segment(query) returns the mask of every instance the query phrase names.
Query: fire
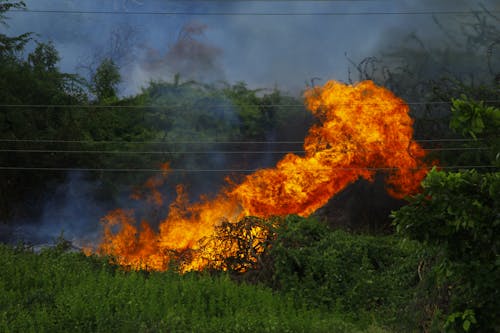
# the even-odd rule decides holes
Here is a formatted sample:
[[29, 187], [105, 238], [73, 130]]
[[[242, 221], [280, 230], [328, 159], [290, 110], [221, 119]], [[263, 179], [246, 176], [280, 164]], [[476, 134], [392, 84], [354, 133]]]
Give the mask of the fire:
[[[388, 191], [392, 195], [400, 198], [417, 191], [428, 167], [422, 162], [424, 151], [413, 139], [413, 122], [409, 115], [409, 107], [389, 91], [367, 80], [352, 86], [329, 80], [324, 86], [309, 89], [305, 94], [305, 105], [319, 120], [319, 124], [312, 127], [304, 143], [304, 157], [289, 153], [273, 168], [259, 170], [245, 177], [241, 183], [228, 185], [213, 199], [204, 199], [196, 203], [190, 203], [182, 185], [177, 186], [177, 198], [169, 207], [169, 214], [160, 224], [158, 231], [153, 231], [147, 222], [143, 220], [138, 230], [133, 211], [115, 210], [102, 219], [104, 226], [104, 237], [98, 251], [102, 254], [111, 255], [117, 263], [135, 269], [167, 270], [174, 253], [183, 255], [182, 271], [203, 269], [212, 259], [227, 255], [228, 247], [218, 247], [215, 242], [206, 242], [202, 252], [200, 246], [201, 241], [211, 236], [223, 221], [237, 221], [247, 216], [265, 217], [292, 214], [308, 216], [321, 207], [334, 195], [359, 178], [372, 180], [376, 172], [383, 171], [387, 176]], [[164, 181], [154, 177], [147, 182], [146, 187], [152, 189], [152, 202], [162, 203], [161, 196], [155, 187]], [[164, 164], [164, 178], [168, 173], [168, 164]], [[256, 235], [260, 230], [252, 230]]]
[[389, 192], [394, 196], [400, 198], [417, 190], [426, 172], [420, 159], [425, 155], [423, 149], [412, 140], [412, 119], [408, 116], [409, 108], [403, 101], [384, 88], [378, 87], [371, 81], [365, 81], [353, 86], [348, 86], [331, 80], [323, 86], [308, 90], [305, 95], [305, 102], [308, 109], [321, 120], [321, 124], [311, 128], [304, 144], [305, 157], [289, 154], [273, 169], [260, 170], [246, 178], [244, 182], [232, 191], [242, 203], [246, 215], [267, 216], [293, 213], [305, 216], [309, 215], [322, 206], [335, 194], [360, 177], [371, 180], [378, 169], [386, 169], [388, 176]]

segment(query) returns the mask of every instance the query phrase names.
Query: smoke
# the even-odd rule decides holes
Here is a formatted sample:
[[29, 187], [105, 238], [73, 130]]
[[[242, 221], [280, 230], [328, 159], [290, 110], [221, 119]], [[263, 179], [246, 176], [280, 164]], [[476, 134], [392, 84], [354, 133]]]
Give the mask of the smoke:
[[[313, 77], [345, 81], [349, 79], [349, 59], [359, 61], [368, 56], [380, 56], [389, 49], [408, 47], [406, 36], [414, 33], [428, 48], [434, 45], [456, 47], [447, 35], [459, 38], [464, 35], [464, 21], [473, 20], [474, 16], [450, 15], [378, 15], [325, 16], [311, 15], [246, 16], [134, 15], [23, 13], [12, 13], [10, 24], [12, 33], [36, 31], [41, 39], [54, 41], [62, 56], [61, 69], [71, 72], [82, 62], [82, 54], [102, 54], [113, 35], [120, 31], [126, 37], [128, 27], [137, 33], [132, 45], [127, 45], [122, 49], [125, 53], [136, 54], [130, 62], [121, 65], [125, 83], [122, 94], [134, 94], [151, 79], [169, 80], [176, 74], [204, 82], [224, 79], [230, 82], [246, 81], [252, 87], [268, 87], [276, 85], [283, 90], [299, 94]], [[267, 2], [228, 1], [216, 2], [178, 2], [123, 0], [104, 2], [94, 0], [85, 2], [70, 0], [56, 3], [46, 0], [27, 1], [27, 8], [93, 11], [206, 13], [215, 12], [248, 13], [332, 13], [439, 11], [482, 10], [481, 5], [492, 10], [498, 10], [498, 2], [490, 0], [480, 2], [464, 1], [427, 1], [407, 0], [396, 3], [383, 1]], [[460, 66], [478, 66], [465, 61]], [[449, 30], [444, 32], [435, 21]]]
[[[459, 80], [472, 84], [484, 83], [491, 84], [492, 78], [500, 72], [500, 59], [496, 45], [500, 42], [498, 35], [500, 31], [500, 17], [498, 17], [498, 2], [490, 1], [484, 1], [475, 3], [470, 1], [455, 1], [453, 8], [447, 1], [421, 1], [420, 5], [430, 11], [469, 11], [468, 15], [426, 15], [414, 21], [419, 24], [411, 29], [401, 29], [394, 27], [387, 29], [387, 33], [379, 41], [370, 56], [377, 57], [376, 69], [370, 68], [373, 73], [364, 73], [365, 78], [373, 74], [371, 78], [385, 84], [389, 75], [394, 74], [401, 76], [398, 83], [402, 86], [417, 81], [424, 82], [430, 80], [438, 80], [445, 77]], [[398, 93], [411, 100], [421, 100], [422, 96], [417, 93], [408, 94], [408, 89], [401, 89]], [[412, 1], [405, 1], [410, 10], [418, 10], [418, 6]]]
[[124, 73], [126, 86], [125, 91], [132, 93], [136, 92], [139, 88], [147, 86], [150, 81], [160, 81], [181, 80], [185, 82], [191, 81], [201, 83], [212, 83], [225, 81], [226, 77], [223, 69], [220, 63], [220, 59], [223, 53], [222, 49], [210, 43], [205, 36], [208, 26], [196, 21], [191, 21], [183, 25], [179, 30], [172, 44], [168, 44], [165, 40], [166, 48], [162, 45], [154, 46], [147, 46], [139, 53], [128, 72]]
[[174, 74], [178, 74], [186, 79], [201, 82], [212, 82], [224, 79], [222, 68], [217, 63], [218, 58], [222, 53], [221, 49], [200, 40], [199, 37], [203, 37], [208, 25], [192, 22], [182, 27], [175, 42], [164, 55], [159, 54], [156, 50], [150, 49], [147, 55], [147, 61], [144, 65], [145, 69], [150, 72], [156, 72], [165, 69], [170, 75]]
[[97, 240], [99, 236], [99, 219], [111, 208], [96, 196], [100, 185], [97, 181], [88, 181], [81, 172], [73, 172], [68, 174], [65, 182], [55, 187], [55, 190], [46, 194], [47, 198], [43, 207], [41, 217], [35, 221], [21, 221], [14, 223], [15, 227], [10, 232], [9, 241], [14, 243], [22, 241], [34, 244], [39, 244], [52, 243], [62, 234], [64, 238], [72, 241], [76, 245], [82, 245]]

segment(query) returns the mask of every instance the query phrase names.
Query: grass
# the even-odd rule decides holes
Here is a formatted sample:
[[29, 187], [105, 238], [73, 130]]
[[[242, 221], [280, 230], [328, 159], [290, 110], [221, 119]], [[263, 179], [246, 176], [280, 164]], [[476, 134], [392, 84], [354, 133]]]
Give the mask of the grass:
[[154, 273], [140, 272], [124, 272], [110, 265], [102, 258], [88, 257], [79, 253], [67, 253], [54, 249], [45, 250], [38, 254], [0, 244], [0, 332], [212, 332], [386, 332], [371, 318], [355, 321], [331, 310], [307, 306], [295, 297], [276, 292], [265, 286], [233, 282], [225, 273], [217, 276], [197, 273], [179, 275], [173, 272]]

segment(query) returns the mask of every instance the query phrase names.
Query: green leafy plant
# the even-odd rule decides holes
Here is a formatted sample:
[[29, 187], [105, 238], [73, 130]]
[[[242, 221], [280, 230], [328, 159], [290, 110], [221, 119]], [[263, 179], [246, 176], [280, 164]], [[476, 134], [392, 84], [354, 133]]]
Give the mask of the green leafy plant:
[[35, 253], [28, 251], [20, 252], [0, 243], [0, 332], [188, 332], [323, 332], [327, 333], [384, 332], [371, 318], [366, 319], [371, 325], [359, 325], [335, 312], [316, 308], [307, 308], [304, 303], [273, 291], [269, 287], [233, 282], [227, 274], [212, 275], [194, 272], [182, 275], [171, 272], [156, 272], [148, 274], [111, 268], [104, 260], [94, 257], [87, 257], [80, 253]]
[[296, 216], [287, 216], [278, 227], [276, 231], [277, 238], [272, 244], [270, 250], [275, 269], [272, 284], [278, 289], [305, 300], [310, 305], [335, 309], [348, 313], [373, 313], [380, 314], [381, 321], [403, 330], [416, 326], [413, 320], [414, 314], [410, 317], [406, 311], [414, 290], [418, 283], [418, 270], [421, 248], [416, 242], [403, 242], [395, 236], [378, 236], [356, 235], [340, 230], [331, 230], [323, 223], [313, 218], [303, 218]]
[[500, 329], [500, 323], [497, 314], [500, 304], [500, 295], [497, 287], [500, 280], [500, 262], [499, 258], [500, 240], [498, 236], [500, 232], [500, 172], [481, 174], [474, 170], [450, 173], [433, 169], [422, 183], [423, 192], [409, 199], [408, 205], [393, 213], [394, 222], [399, 233], [413, 239], [442, 248], [443, 258], [435, 267], [432, 272], [436, 288], [445, 288], [447, 302], [441, 306], [445, 316], [446, 327], [458, 326], [463, 330], [491, 331]]
[[454, 131], [459, 132], [464, 136], [469, 136], [475, 139], [479, 136], [488, 136], [497, 135], [496, 131], [500, 126], [500, 109], [493, 106], [486, 106], [483, 101], [477, 101], [468, 99], [465, 95], [462, 95], [460, 99], [452, 99], [452, 116], [450, 122], [450, 126]]
[[469, 142], [464, 145], [464, 150], [458, 158], [458, 162], [470, 164], [479, 164], [500, 166], [500, 138], [497, 131], [500, 127], [500, 108], [492, 106], [487, 106], [484, 102], [472, 100], [463, 95], [458, 99], [452, 99], [450, 127], [453, 131], [467, 137], [473, 138], [474, 142]]

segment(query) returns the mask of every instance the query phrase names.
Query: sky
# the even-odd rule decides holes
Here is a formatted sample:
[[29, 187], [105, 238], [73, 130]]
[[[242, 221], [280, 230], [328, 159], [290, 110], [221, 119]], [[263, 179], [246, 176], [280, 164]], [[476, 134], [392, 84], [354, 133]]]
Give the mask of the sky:
[[[349, 59], [359, 61], [366, 57], [379, 55], [382, 47], [395, 43], [409, 33], [415, 33], [426, 42], [446, 37], [436, 27], [430, 14], [410, 15], [393, 14], [389, 15], [324, 15], [326, 13], [338, 13], [452, 11], [478, 9], [478, 3], [473, 1], [388, 0], [348, 1], [323, 0], [319, 1], [305, 1], [207, 0], [203, 1], [183, 0], [174, 1], [140, 0], [26, 0], [27, 8], [31, 10], [53, 10], [76, 11], [76, 13], [10, 12], [8, 35], [14, 35], [29, 31], [35, 32], [39, 41], [53, 41], [61, 56], [60, 68], [64, 71], [88, 74], [88, 67], [107, 54], [119, 57], [123, 81], [121, 95], [134, 94], [151, 79], [170, 80], [177, 68], [168, 68], [168, 52], [175, 44], [184, 26], [203, 26], [202, 32], [191, 37], [212, 51], [209, 71], [202, 75], [203, 70], [189, 63], [184, 65], [183, 70], [191, 66], [196, 73], [185, 73], [203, 81], [225, 80], [230, 83], [245, 81], [252, 87], [269, 88], [277, 87], [291, 93], [299, 93], [314, 78], [348, 81]], [[245, 13], [286, 13], [302, 15], [241, 15]], [[499, 6], [493, 1], [482, 1], [484, 5], [495, 11]], [[444, 21], [454, 19], [453, 15], [435, 15]], [[206, 15], [221, 12], [240, 15]], [[117, 49], [112, 36], [121, 46]], [[184, 13], [166, 15], [166, 12]], [[322, 15], [303, 15], [313, 13]]]

